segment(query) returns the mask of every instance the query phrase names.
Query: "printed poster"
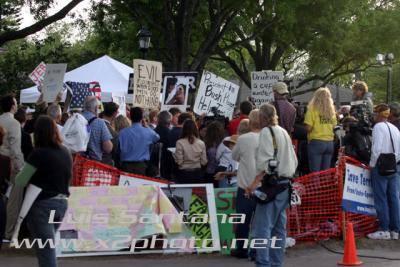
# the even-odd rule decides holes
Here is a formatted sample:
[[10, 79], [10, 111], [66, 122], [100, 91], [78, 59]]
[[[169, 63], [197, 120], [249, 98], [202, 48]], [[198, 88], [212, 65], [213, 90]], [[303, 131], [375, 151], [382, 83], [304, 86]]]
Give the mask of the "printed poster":
[[163, 72], [163, 82], [162, 105], [161, 110], [168, 110], [173, 107], [179, 108], [183, 112], [185, 112], [187, 105], [189, 92], [196, 89], [197, 72]]
[[46, 67], [45, 75], [44, 77], [42, 90], [44, 95], [43, 98], [47, 103], [51, 103], [55, 101], [57, 94], [63, 90], [63, 86], [64, 76], [67, 68], [67, 64], [47, 64]]
[[371, 183], [370, 170], [366, 169], [350, 164], [346, 164], [344, 189], [343, 192], [342, 207], [344, 211], [375, 216], [376, 216], [376, 212], [374, 204], [374, 197]]

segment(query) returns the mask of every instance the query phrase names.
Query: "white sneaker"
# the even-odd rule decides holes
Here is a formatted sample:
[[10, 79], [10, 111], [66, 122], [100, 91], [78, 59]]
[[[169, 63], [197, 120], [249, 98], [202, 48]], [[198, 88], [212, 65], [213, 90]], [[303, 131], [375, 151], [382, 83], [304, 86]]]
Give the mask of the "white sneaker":
[[391, 231], [390, 233], [392, 241], [393, 240], [398, 240], [399, 238], [399, 233], [397, 232]]
[[368, 234], [367, 236], [369, 239], [380, 240], [389, 240], [391, 239], [391, 235], [390, 235], [389, 231], [376, 231], [376, 232]]

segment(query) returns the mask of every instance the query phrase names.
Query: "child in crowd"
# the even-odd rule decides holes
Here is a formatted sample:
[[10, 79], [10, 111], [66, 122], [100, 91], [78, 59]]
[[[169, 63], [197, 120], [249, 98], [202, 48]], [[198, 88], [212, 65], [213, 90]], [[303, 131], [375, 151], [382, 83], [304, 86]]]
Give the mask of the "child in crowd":
[[219, 163], [217, 168], [217, 172], [215, 176], [214, 175], [215, 179], [219, 181], [219, 188], [232, 187], [236, 187], [237, 183], [237, 178], [236, 178], [238, 167], [238, 162], [232, 159], [232, 151], [236, 143], [238, 135], [233, 135], [229, 137], [226, 137], [221, 144], [217, 147], [216, 157]]

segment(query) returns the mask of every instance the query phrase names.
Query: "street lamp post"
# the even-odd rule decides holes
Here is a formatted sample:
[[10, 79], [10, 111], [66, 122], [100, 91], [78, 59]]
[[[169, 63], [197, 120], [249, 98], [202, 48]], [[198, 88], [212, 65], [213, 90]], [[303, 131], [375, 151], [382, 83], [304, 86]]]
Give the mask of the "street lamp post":
[[386, 99], [386, 103], [391, 103], [392, 99], [392, 66], [394, 58], [394, 57], [393, 53], [388, 53], [386, 54], [378, 54], [376, 58], [377, 62], [382, 65], [386, 65], [388, 66], [387, 75], [387, 86]]
[[152, 34], [151, 33], [151, 32], [146, 29], [142, 27], [137, 34], [137, 35], [139, 42], [139, 48], [142, 53], [142, 58], [144, 59], [146, 58], [146, 54], [150, 46], [150, 42]]

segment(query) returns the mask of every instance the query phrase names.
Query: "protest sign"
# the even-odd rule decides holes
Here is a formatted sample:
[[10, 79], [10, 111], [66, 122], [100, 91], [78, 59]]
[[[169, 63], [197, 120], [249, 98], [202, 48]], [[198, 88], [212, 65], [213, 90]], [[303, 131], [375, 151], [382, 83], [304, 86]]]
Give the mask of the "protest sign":
[[43, 83], [43, 87], [42, 89], [44, 96], [43, 98], [45, 102], [50, 103], [55, 101], [57, 94], [63, 90], [63, 83], [65, 72], [66, 72], [67, 64], [47, 64], [44, 78]]
[[134, 74], [132, 73], [129, 74], [128, 90], [128, 94], [131, 94], [132, 96], [133, 92], [133, 86], [134, 82], [133, 84]]
[[204, 71], [201, 80], [194, 107], [194, 112], [199, 115], [200, 115], [206, 112], [207, 116], [220, 115], [230, 118], [232, 118], [239, 89], [239, 86], [224, 79], [208, 71]]
[[[231, 214], [236, 213], [236, 196], [237, 188], [219, 188], [214, 190], [217, 214], [225, 214], [229, 216]], [[235, 237], [234, 229], [232, 224], [222, 223], [221, 222], [220, 218], [218, 218], [218, 225], [220, 237], [221, 247], [221, 254], [229, 254], [230, 250], [231, 242]]]
[[183, 112], [187, 111], [186, 110], [189, 92], [191, 90], [195, 90], [196, 86], [197, 72], [163, 72], [163, 84], [162, 105], [161, 110], [168, 110], [173, 107], [179, 108]]
[[29, 78], [38, 86], [42, 86], [42, 83], [44, 79], [46, 68], [46, 64], [43, 62], [42, 62], [32, 71], [33, 72], [29, 74]]
[[126, 99], [125, 94], [122, 94], [112, 93], [112, 101], [117, 104], [119, 105], [118, 114], [121, 115], [126, 116]]
[[[145, 186], [71, 187], [68, 202], [68, 209], [60, 227], [56, 240], [58, 257], [66, 257], [106, 255], [141, 254], [145, 253], [202, 252], [220, 251], [219, 238], [216, 223], [215, 204], [211, 185], [175, 185], [161, 189], [159, 186]], [[212, 245], [205, 248], [193, 247], [192, 243], [197, 241], [190, 224], [201, 219], [204, 210], [208, 215], [208, 229], [204, 227], [200, 230], [202, 223], [198, 223], [196, 234], [211, 233], [211, 239]], [[184, 196], [186, 200], [189, 199], [182, 209], [177, 209], [175, 204], [171, 202], [171, 194], [175, 196]], [[195, 209], [198, 214], [189, 213]], [[196, 202], [189, 200], [196, 197]], [[186, 221], [191, 216], [192, 220]]]
[[265, 103], [270, 103], [274, 101], [274, 96], [272, 88], [273, 84], [279, 81], [283, 80], [283, 71], [262, 71], [258, 72], [251, 72], [251, 96], [256, 106], [258, 107]]
[[370, 170], [363, 168], [350, 164], [346, 164], [344, 189], [343, 192], [342, 207], [344, 211], [376, 216], [376, 212], [374, 204], [374, 197], [373, 192], [371, 187], [371, 183]]
[[160, 94], [161, 89], [162, 73], [162, 63], [160, 62], [143, 60], [135, 59], [133, 62], [135, 74], [134, 76], [133, 93], [133, 105], [144, 108], [157, 109], [159, 108]]
[[167, 184], [167, 182], [163, 180], [153, 179], [155, 178], [143, 177], [136, 177], [132, 176], [120, 175], [119, 182], [119, 186], [130, 186], [149, 185], [154, 185], [158, 186]]

